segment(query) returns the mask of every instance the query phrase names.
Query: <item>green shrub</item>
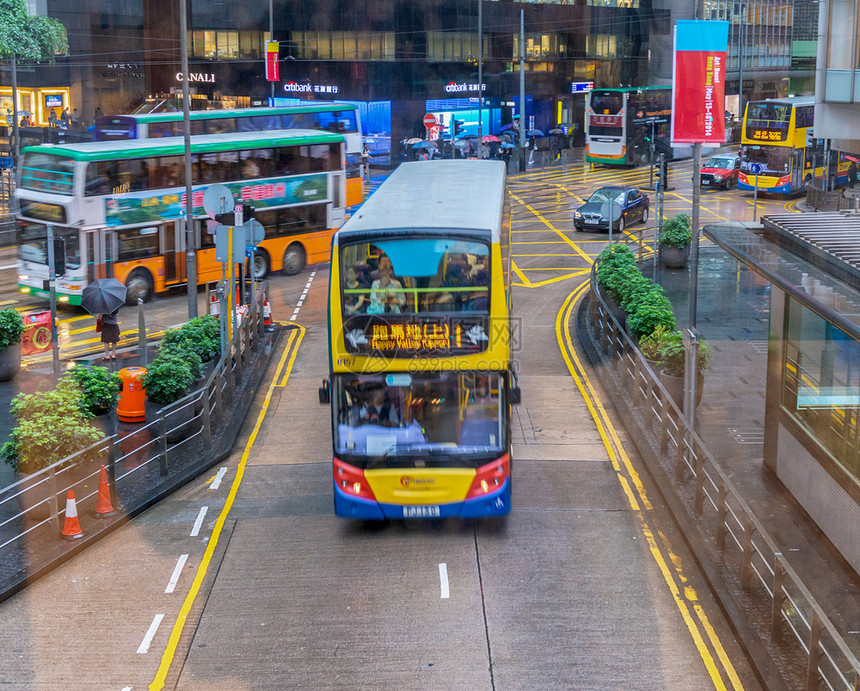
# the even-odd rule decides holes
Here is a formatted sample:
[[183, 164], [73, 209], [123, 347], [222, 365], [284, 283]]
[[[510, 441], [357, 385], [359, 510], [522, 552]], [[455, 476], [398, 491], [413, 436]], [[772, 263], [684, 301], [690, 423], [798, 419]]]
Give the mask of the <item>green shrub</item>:
[[619, 299], [624, 286], [631, 276], [641, 273], [636, 266], [636, 258], [632, 251], [624, 244], [614, 243], [603, 250], [597, 257], [598, 265], [596, 275], [598, 284], [603, 288], [613, 293]]
[[675, 329], [675, 319], [671, 304], [662, 289], [655, 287], [638, 301], [635, 311], [628, 313], [627, 324], [633, 336], [640, 337], [652, 333], [659, 325], [667, 329]]
[[54, 390], [29, 394], [18, 394], [11, 403], [10, 410], [16, 422], [9, 439], [0, 449], [0, 456], [13, 470], [25, 473], [32, 473], [47, 467], [104, 439], [104, 433], [89, 424], [90, 415], [82, 410], [81, 401], [82, 395], [79, 385], [71, 377], [63, 377]]
[[691, 222], [690, 217], [685, 214], [679, 214], [665, 221], [659, 239], [659, 244], [673, 247], [682, 248], [691, 243], [692, 239]]
[[0, 310], [0, 350], [5, 350], [8, 346], [20, 343], [21, 336], [24, 327], [23, 320], [19, 312], [12, 308]]
[[644, 357], [649, 360], [662, 363], [661, 349], [665, 335], [674, 329], [668, 329], [662, 324], [658, 324], [656, 328], [651, 333], [641, 337], [639, 341], [639, 348]]
[[634, 312], [643, 298], [655, 291], [665, 294], [664, 290], [650, 279], [647, 278], [638, 271], [630, 275], [626, 282], [622, 283], [620, 287], [620, 306], [629, 314]]
[[208, 362], [220, 353], [220, 329], [218, 321], [210, 315], [193, 318], [181, 327], [168, 332], [163, 339], [163, 346], [175, 346], [196, 352], [202, 362]]
[[76, 382], [80, 390], [79, 405], [86, 414], [93, 415], [105, 409], [110, 409], [116, 406], [121, 386], [121, 380], [118, 373], [110, 372], [106, 367], [77, 365], [65, 375]]
[[166, 357], [159, 356], [151, 363], [142, 379], [142, 384], [146, 391], [147, 399], [156, 404], [163, 406], [168, 405], [188, 394], [195, 377], [188, 362], [176, 353], [168, 353]]
[[164, 344], [158, 349], [157, 359], [178, 359], [184, 361], [190, 367], [193, 377], [196, 379], [202, 371], [202, 361], [200, 355], [193, 350], [186, 347], [183, 343], [177, 344]]

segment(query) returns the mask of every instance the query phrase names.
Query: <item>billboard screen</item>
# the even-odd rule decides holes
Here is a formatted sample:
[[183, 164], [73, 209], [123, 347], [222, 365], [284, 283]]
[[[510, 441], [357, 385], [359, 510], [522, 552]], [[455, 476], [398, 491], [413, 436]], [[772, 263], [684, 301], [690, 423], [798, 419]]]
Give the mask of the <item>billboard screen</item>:
[[675, 27], [673, 67], [672, 132], [671, 139], [673, 143], [694, 143], [721, 144], [725, 142], [725, 80], [728, 33], [728, 22], [719, 21], [678, 20]]

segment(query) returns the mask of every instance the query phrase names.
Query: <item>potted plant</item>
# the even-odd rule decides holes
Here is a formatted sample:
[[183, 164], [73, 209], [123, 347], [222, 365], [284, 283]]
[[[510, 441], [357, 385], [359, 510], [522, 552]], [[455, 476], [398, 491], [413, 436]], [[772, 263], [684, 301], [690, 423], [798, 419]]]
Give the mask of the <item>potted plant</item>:
[[88, 414], [97, 416], [105, 414], [116, 406], [121, 388], [121, 380], [118, 374], [100, 366], [87, 366], [77, 365], [66, 374], [77, 383], [80, 390], [80, 406]]
[[20, 371], [21, 361], [21, 351], [20, 342], [24, 327], [23, 320], [19, 312], [12, 308], [0, 310], [0, 381], [9, 381]]
[[660, 253], [662, 263], [669, 268], [681, 268], [685, 266], [692, 238], [691, 221], [690, 217], [685, 214], [679, 214], [665, 221], [659, 237]]
[[[18, 394], [11, 404], [10, 411], [16, 422], [9, 439], [0, 448], [0, 455], [5, 463], [11, 467], [19, 480], [88, 448], [106, 437], [103, 432], [90, 424], [91, 415], [81, 408], [81, 389], [71, 377], [63, 377], [54, 390], [29, 394]], [[33, 519], [47, 518], [49, 484], [42, 482], [31, 486], [25, 485], [18, 497], [20, 505]], [[72, 469], [62, 468], [60, 486], [69, 486], [88, 471], [77, 473]], [[88, 462], [99, 461], [99, 449], [90, 456], [76, 459], [76, 465], [83, 466]]]
[[[167, 349], [162, 355], [161, 351], [148, 368], [141, 381], [146, 393], [145, 413], [147, 421], [152, 422], [158, 419], [163, 408], [179, 400], [188, 394], [195, 379], [195, 373], [188, 359], [180, 351]], [[195, 413], [195, 406], [187, 405], [175, 412], [171, 411], [167, 418], [168, 433], [166, 438], [172, 443], [184, 438], [190, 429], [190, 423]], [[199, 357], [196, 362], [199, 368]]]
[[658, 373], [663, 363], [661, 352], [664, 340], [667, 334], [674, 331], [674, 327], [668, 328], [660, 322], [651, 333], [641, 337], [638, 344], [640, 351], [654, 373]]
[[[686, 349], [683, 342], [683, 334], [679, 331], [671, 331], [664, 335], [660, 352], [664, 367], [660, 372], [660, 380], [680, 409], [683, 405], [684, 383], [686, 353]], [[711, 349], [702, 338], [698, 347], [696, 381], [697, 394], [696, 399], [697, 404], [701, 402], [704, 382], [704, 372], [712, 354]]]
[[625, 328], [626, 314], [619, 304], [626, 292], [627, 286], [631, 278], [641, 274], [636, 265], [636, 257], [626, 244], [614, 243], [604, 249], [597, 258], [598, 266], [596, 273], [597, 282], [600, 287], [604, 299], [613, 315], [622, 327]]
[[166, 334], [162, 342], [162, 347], [177, 346], [195, 352], [203, 363], [213, 360], [220, 352], [220, 329], [218, 321], [210, 315], [193, 318], [181, 327], [170, 331]]

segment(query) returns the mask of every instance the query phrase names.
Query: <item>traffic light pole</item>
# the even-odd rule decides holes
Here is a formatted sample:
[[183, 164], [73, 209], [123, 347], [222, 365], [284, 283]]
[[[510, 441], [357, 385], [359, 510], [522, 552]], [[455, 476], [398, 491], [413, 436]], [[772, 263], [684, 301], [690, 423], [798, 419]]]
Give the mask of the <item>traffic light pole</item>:
[[186, 207], [185, 211], [186, 223], [185, 233], [186, 241], [186, 271], [188, 306], [188, 314], [190, 320], [198, 315], [197, 302], [196, 236], [193, 211], [190, 124], [190, 98], [188, 72], [187, 17], [186, 0], [179, 0], [181, 49], [183, 106], [184, 154], [186, 198]]
[[55, 282], [56, 284], [55, 265], [55, 253], [53, 228], [52, 224], [47, 224], [48, 283], [49, 287], [51, 327], [51, 342], [54, 377], [58, 382], [60, 375], [59, 348], [58, 341], [57, 322], [56, 297]]

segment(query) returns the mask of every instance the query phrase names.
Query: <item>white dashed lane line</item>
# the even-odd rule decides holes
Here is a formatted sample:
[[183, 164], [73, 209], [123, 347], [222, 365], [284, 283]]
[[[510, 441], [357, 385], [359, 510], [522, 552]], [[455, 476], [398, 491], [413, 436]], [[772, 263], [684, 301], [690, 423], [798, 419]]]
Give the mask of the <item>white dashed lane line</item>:
[[208, 510], [207, 506], [201, 507], [190, 534], [191, 537], [196, 537], [199, 533]]
[[152, 641], [165, 615], [163, 614], [156, 614], [139, 647], [137, 650], [137, 654], [144, 654], [148, 652]]
[[316, 271], [312, 271], [310, 275], [309, 279], [297, 303], [294, 311], [290, 318], [290, 321], [295, 321], [301, 308], [308, 293], [316, 273]]
[[189, 554], [182, 554], [179, 558], [167, 586], [165, 590], [165, 594], [169, 594], [174, 592], [176, 586], [182, 571], [189, 556]]

